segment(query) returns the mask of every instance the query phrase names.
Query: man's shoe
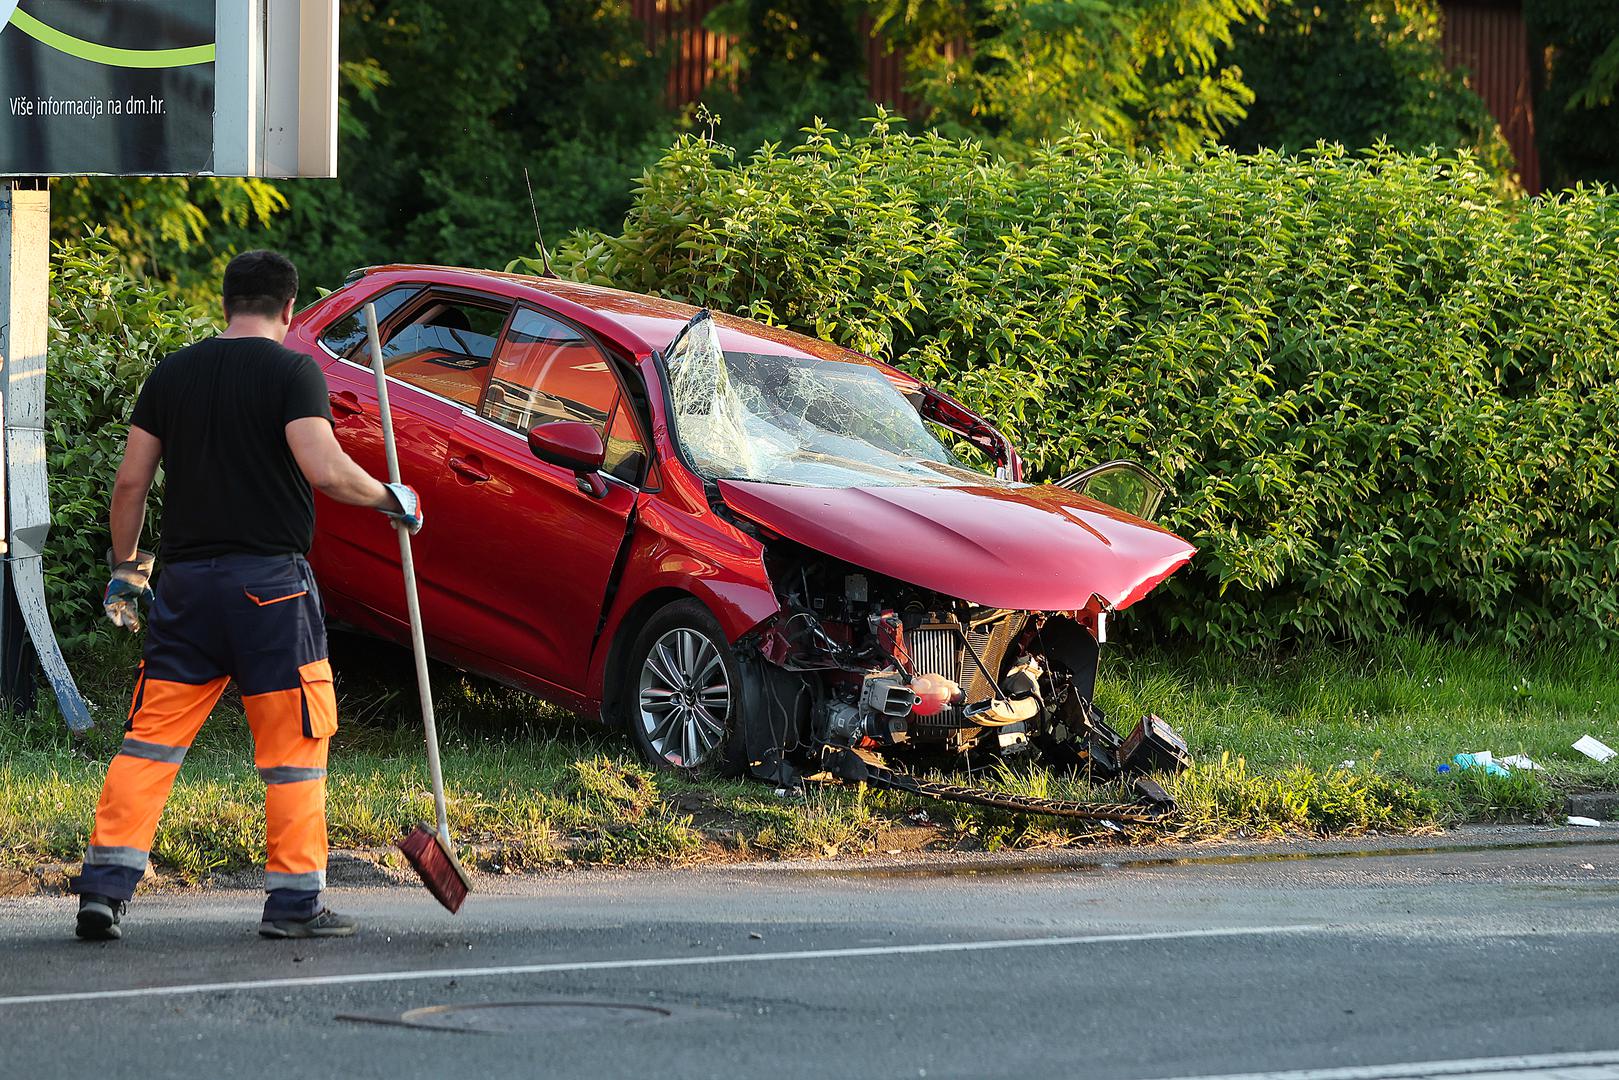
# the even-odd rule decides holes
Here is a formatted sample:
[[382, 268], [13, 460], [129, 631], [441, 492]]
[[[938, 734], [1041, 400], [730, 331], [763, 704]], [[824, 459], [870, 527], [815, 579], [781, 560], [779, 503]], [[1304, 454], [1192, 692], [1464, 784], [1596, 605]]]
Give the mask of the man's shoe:
[[77, 937], [84, 940], [116, 940], [121, 938], [122, 934], [119, 924], [121, 916], [127, 909], [127, 902], [95, 894], [82, 894], [75, 929]]
[[262, 937], [274, 939], [330, 937], [347, 936], [354, 934], [357, 924], [356, 920], [341, 915], [324, 907], [318, 914], [306, 919], [267, 919], [261, 922], [259, 932]]

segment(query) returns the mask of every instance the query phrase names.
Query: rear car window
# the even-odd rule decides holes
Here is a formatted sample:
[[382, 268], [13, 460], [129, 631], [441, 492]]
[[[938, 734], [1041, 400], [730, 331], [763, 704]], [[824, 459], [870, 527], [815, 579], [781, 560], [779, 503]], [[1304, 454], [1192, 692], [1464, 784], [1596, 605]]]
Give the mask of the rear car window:
[[[323, 345], [336, 356], [349, 357], [352, 352], [362, 346], [367, 336], [364, 314], [365, 303], [361, 303], [358, 307], [330, 325], [320, 339]], [[382, 323], [395, 311], [420, 290], [420, 286], [412, 284], [392, 288], [370, 299], [376, 306], [378, 323]]]
[[387, 331], [383, 345], [384, 368], [389, 375], [436, 395], [476, 409], [482, 396], [497, 343], [509, 309], [450, 298], [431, 300], [407, 321]]

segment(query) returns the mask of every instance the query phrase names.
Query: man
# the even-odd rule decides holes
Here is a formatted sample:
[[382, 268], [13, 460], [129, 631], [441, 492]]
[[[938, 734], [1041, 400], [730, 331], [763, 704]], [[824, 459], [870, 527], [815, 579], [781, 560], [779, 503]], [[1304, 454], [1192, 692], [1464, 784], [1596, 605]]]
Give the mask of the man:
[[[114, 484], [110, 514], [112, 579], [103, 600], [114, 623], [138, 629], [137, 598], [151, 600], [150, 625], [121, 750], [109, 765], [82, 872], [72, 883], [81, 900], [75, 933], [85, 939], [121, 938], [120, 919], [145, 869], [158, 820], [187, 749], [232, 677], [237, 680], [255, 743], [255, 762], [267, 788], [266, 902], [259, 933], [275, 939], [351, 935], [356, 924], [321, 904], [327, 853], [324, 792], [328, 744], [338, 722], [321, 602], [305, 555], [314, 537], [312, 487], [345, 504], [375, 507], [416, 531], [422, 519], [414, 490], [374, 480], [348, 457], [334, 437], [325, 378], [313, 359], [284, 347], [298, 285], [296, 267], [280, 253], [254, 250], [232, 259], [222, 281], [226, 332], [176, 352], [157, 364], [135, 403], [126, 450]], [[166, 477], [160, 553], [165, 566], [154, 597], [147, 584], [154, 558], [138, 549], [146, 498], [160, 461]]]

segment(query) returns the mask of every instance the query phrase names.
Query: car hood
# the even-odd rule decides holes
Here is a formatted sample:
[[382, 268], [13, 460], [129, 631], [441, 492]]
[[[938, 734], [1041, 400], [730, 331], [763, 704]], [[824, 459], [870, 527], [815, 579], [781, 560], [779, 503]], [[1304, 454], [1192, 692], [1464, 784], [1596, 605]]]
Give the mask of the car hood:
[[718, 488], [731, 509], [790, 540], [865, 569], [981, 606], [1006, 609], [1059, 611], [1083, 609], [1098, 595], [1116, 610], [1134, 603], [1190, 559], [1196, 548], [1170, 532], [1063, 488], [1048, 486], [894, 486], [826, 488], [719, 479]]

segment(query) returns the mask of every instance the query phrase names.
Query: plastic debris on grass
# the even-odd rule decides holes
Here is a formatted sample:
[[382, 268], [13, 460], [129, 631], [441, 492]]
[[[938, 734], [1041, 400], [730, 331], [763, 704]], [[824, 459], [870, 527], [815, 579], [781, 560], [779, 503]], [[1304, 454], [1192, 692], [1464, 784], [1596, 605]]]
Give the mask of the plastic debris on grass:
[[1619, 753], [1604, 744], [1588, 733], [1572, 744], [1572, 748], [1589, 758], [1599, 763], [1605, 763], [1619, 755]]
[[1506, 777], [1511, 775], [1510, 770], [1495, 761], [1492, 753], [1486, 750], [1474, 753], [1459, 753], [1453, 758], [1451, 763], [1439, 765], [1438, 772], [1449, 773], [1453, 764], [1460, 771], [1479, 769], [1492, 776]]

